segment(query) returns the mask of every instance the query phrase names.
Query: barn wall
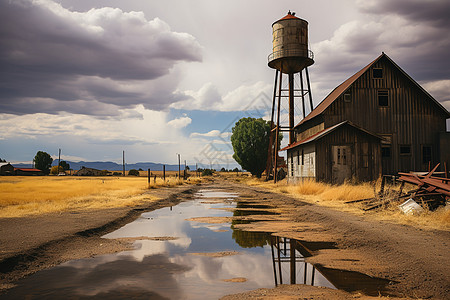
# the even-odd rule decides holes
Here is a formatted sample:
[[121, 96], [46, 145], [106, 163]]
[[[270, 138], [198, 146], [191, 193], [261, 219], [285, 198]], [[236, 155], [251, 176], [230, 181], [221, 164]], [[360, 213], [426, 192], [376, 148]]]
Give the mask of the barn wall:
[[[329, 127], [343, 121], [347, 120], [373, 133], [386, 137], [387, 141], [385, 146], [391, 146], [391, 153], [390, 158], [383, 158], [383, 174], [395, 174], [401, 171], [421, 170], [425, 171], [428, 167], [427, 157], [424, 153], [424, 147], [431, 147], [432, 155], [431, 154], [432, 164], [438, 163], [439, 157], [439, 132], [446, 131], [446, 116], [442, 109], [386, 58], [382, 58], [349, 87], [350, 98], [344, 99], [344, 95], [335, 100], [324, 112], [325, 128]], [[378, 100], [378, 91], [388, 91], [388, 106], [380, 106]], [[383, 72], [383, 79], [373, 79], [372, 74], [372, 68], [381, 68]], [[400, 154], [400, 147], [410, 145], [410, 154]]]
[[309, 128], [301, 132], [297, 132], [295, 140], [297, 141], [301, 141], [321, 131], [325, 129], [324, 124], [322, 121], [321, 123], [320, 123]]
[[[316, 164], [316, 160], [315, 147], [313, 142], [308, 144], [299, 146], [292, 149], [289, 149], [287, 153], [288, 157], [288, 183], [295, 183], [307, 179], [315, 179]], [[303, 153], [303, 158], [301, 157]]]
[[[353, 178], [358, 181], [367, 181], [376, 180], [381, 174], [381, 164], [380, 141], [375, 137], [348, 125], [344, 125], [322, 138], [316, 142], [316, 179], [321, 181], [334, 183], [332, 173], [332, 146], [349, 146], [350, 149], [349, 160], [351, 171], [349, 179]], [[367, 146], [367, 157], [363, 158], [362, 146], [365, 142]], [[365, 158], [367, 165], [363, 164]]]

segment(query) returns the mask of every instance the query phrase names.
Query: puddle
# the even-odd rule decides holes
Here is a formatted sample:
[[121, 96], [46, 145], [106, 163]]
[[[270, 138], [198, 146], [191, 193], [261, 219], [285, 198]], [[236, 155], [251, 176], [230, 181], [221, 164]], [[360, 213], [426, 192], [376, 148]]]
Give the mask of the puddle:
[[265, 205], [257, 204], [246, 202], [238, 202], [236, 206], [236, 208], [243, 208], [260, 209], [273, 209], [274, 207], [269, 205]]
[[386, 291], [387, 286], [394, 282], [389, 280], [369, 276], [359, 272], [335, 269], [324, 267], [319, 264], [312, 265], [305, 262], [305, 258], [311, 256], [314, 251], [322, 249], [332, 249], [336, 248], [334, 243], [326, 242], [306, 242], [285, 238], [272, 236], [269, 240], [272, 252], [273, 270], [275, 281], [275, 285], [282, 284], [303, 284], [325, 286], [336, 288], [349, 292], [359, 291], [369, 296], [397, 296]]
[[[274, 237], [264, 232], [250, 232], [233, 229], [231, 223], [207, 223], [186, 220], [197, 218], [212, 217], [226, 220], [234, 215], [261, 214], [263, 207], [252, 207], [257, 210], [236, 210], [232, 212], [220, 208], [235, 208], [239, 195], [214, 189], [200, 191], [193, 195], [194, 200], [143, 214], [136, 220], [103, 237], [111, 239], [119, 238], [133, 240], [134, 250], [91, 258], [70, 261], [53, 268], [39, 272], [18, 282], [16, 286], [0, 297], [3, 299], [70, 298], [82, 299], [86, 298], [141, 299], [217, 299], [225, 295], [248, 291], [260, 288], [270, 288], [282, 283], [299, 283], [348, 290], [354, 286], [354, 280], [360, 280], [359, 287], [369, 280], [350, 276], [352, 272], [338, 273], [342, 270], [328, 269], [318, 265], [314, 266], [303, 261], [311, 252], [336, 246], [331, 243], [311, 243], [303, 245], [298, 241]], [[374, 284], [367, 287], [367, 294], [373, 289], [381, 290], [384, 285]], [[222, 203], [204, 200], [221, 199]]]
[[241, 209], [236, 209], [238, 210], [234, 210], [233, 216], [240, 216], [259, 215], [280, 215], [280, 213], [273, 212], [264, 210], [248, 209], [245, 210]]

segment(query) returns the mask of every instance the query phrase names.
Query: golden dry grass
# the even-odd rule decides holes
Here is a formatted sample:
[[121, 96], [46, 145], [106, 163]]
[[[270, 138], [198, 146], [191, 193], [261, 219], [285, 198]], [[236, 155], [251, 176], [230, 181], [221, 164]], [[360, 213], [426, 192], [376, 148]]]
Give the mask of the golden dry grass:
[[[405, 215], [398, 207], [398, 203], [393, 203], [375, 211], [367, 212], [363, 212], [361, 204], [346, 204], [345, 201], [373, 198], [375, 195], [375, 190], [379, 191], [381, 180], [376, 182], [368, 183], [352, 184], [348, 182], [341, 185], [334, 185], [308, 180], [302, 182], [295, 185], [290, 185], [284, 180], [275, 184], [270, 181], [268, 182], [261, 179], [251, 178], [248, 179], [240, 178], [239, 181], [248, 185], [262, 187], [280, 193], [288, 194], [293, 197], [318, 204], [327, 206], [357, 214], [364, 214], [377, 219], [400, 224], [406, 224], [425, 229], [429, 229], [450, 230], [450, 210], [443, 207], [435, 211], [426, 211], [419, 215]], [[394, 195], [398, 192], [399, 186], [386, 186], [385, 191]], [[404, 191], [408, 190], [407, 186]]]
[[[149, 185], [146, 177], [58, 177], [54, 176], [36, 177], [29, 177], [16, 176], [12, 177], [0, 177], [0, 188], [1, 192], [0, 205], [0, 217], [16, 217], [63, 211], [67, 210], [96, 209], [132, 206], [147, 201], [156, 201], [156, 197], [145, 192], [150, 188], [167, 187], [179, 185], [184, 183], [174, 177], [167, 178], [165, 183], [162, 179], [152, 180]], [[197, 180], [190, 179], [189, 183]]]

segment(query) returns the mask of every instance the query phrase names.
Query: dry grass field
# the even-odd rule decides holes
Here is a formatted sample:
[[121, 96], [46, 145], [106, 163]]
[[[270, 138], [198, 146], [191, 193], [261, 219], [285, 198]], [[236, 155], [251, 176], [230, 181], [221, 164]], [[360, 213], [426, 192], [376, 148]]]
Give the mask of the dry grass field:
[[[288, 185], [285, 180], [275, 184], [271, 181], [268, 182], [261, 179], [240, 177], [238, 181], [253, 186], [257, 186], [269, 189], [275, 192], [289, 194], [289, 195], [309, 202], [336, 208], [358, 214], [366, 214], [377, 219], [395, 223], [406, 224], [425, 229], [429, 229], [450, 230], [450, 208], [442, 207], [434, 211], [426, 211], [419, 215], [406, 215], [399, 209], [397, 204], [387, 205], [375, 211], [364, 212], [358, 204], [345, 204], [346, 201], [371, 198], [375, 196], [375, 190], [379, 190], [381, 180], [374, 183], [363, 183], [357, 184], [345, 183], [341, 185], [334, 185], [311, 181], [307, 181], [294, 185]], [[394, 192], [398, 191], [399, 186], [387, 186], [385, 189]]]
[[[156, 201], [156, 197], [146, 192], [151, 189], [185, 184], [174, 177], [167, 177], [165, 182], [158, 177], [155, 182], [153, 177], [149, 185], [147, 177], [128, 176], [124, 177], [97, 177], [45, 176], [28, 177], [24, 176], [1, 176], [0, 181], [0, 217], [17, 217], [70, 210], [93, 209], [132, 206], [145, 201]], [[199, 180], [195, 178], [188, 181], [192, 183]]]

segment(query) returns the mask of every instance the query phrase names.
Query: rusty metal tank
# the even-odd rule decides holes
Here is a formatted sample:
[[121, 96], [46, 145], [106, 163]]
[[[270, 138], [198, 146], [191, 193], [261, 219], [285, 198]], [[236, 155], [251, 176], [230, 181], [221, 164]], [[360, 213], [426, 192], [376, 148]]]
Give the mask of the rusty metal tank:
[[274, 69], [277, 69], [283, 73], [288, 74], [296, 73], [309, 66], [314, 63], [312, 51], [308, 50], [308, 22], [295, 16], [295, 14], [289, 11], [286, 16], [272, 24], [273, 34], [273, 50], [268, 59], [268, 66]]

